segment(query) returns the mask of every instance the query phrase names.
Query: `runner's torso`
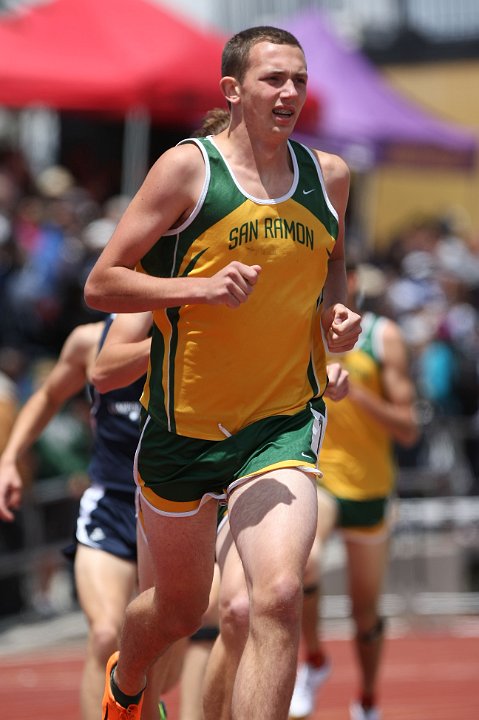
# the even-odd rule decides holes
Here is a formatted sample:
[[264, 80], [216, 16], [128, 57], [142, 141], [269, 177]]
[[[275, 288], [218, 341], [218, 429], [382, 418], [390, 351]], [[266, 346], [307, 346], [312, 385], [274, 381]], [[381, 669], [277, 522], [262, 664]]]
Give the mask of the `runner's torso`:
[[182, 226], [164, 235], [142, 260], [140, 270], [154, 276], [170, 277], [187, 276], [210, 277], [233, 261], [260, 265], [262, 269], [257, 283], [248, 301], [235, 310], [219, 305], [191, 305], [159, 310], [154, 313], [151, 366], [142, 400], [150, 415], [170, 430], [181, 435], [212, 440], [223, 440], [223, 428], [232, 433], [261, 418], [281, 414], [292, 414], [303, 408], [308, 400], [323, 393], [326, 381], [324, 352], [320, 329], [318, 309], [327, 272], [327, 266], [338, 232], [337, 214], [327, 197], [319, 163], [307, 148], [292, 141], [290, 147], [294, 176], [290, 191], [281, 198], [266, 201], [253, 198], [240, 187], [211, 137], [194, 141], [202, 151], [206, 168], [206, 177], [202, 195], [192, 215]]

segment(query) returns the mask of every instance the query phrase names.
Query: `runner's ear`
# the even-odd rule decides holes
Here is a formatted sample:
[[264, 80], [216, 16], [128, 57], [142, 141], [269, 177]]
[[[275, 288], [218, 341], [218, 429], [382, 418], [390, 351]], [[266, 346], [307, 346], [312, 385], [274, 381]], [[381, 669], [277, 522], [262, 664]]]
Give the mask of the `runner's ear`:
[[237, 104], [240, 100], [240, 85], [234, 77], [230, 76], [226, 76], [221, 79], [220, 83], [220, 87], [226, 99], [229, 104]]

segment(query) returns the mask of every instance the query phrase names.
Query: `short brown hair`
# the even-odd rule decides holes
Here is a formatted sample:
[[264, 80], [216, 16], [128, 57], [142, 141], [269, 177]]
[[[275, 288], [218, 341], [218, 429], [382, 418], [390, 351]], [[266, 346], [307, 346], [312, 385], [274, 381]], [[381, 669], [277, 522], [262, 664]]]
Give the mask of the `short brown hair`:
[[296, 37], [289, 32], [272, 26], [258, 26], [246, 29], [234, 35], [225, 45], [222, 56], [222, 64], [221, 69], [223, 77], [228, 76], [235, 77], [240, 83], [244, 79], [248, 66], [250, 49], [256, 44], [260, 42], [268, 42], [280, 45], [290, 45], [298, 47], [303, 52], [304, 52], [302, 47]]

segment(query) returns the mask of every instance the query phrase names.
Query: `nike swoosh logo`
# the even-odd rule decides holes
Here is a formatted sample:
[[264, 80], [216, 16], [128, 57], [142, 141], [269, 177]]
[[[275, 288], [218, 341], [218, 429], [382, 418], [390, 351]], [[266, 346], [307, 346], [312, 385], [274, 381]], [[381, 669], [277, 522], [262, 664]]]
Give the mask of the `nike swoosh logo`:
[[311, 461], [312, 460], [310, 456], [309, 455], [304, 453], [305, 452], [300, 453], [303, 454], [301, 455]]
[[313, 189], [305, 190], [303, 188], [303, 193], [304, 195], [308, 195], [316, 190], [314, 189], [316, 188], [311, 188]]

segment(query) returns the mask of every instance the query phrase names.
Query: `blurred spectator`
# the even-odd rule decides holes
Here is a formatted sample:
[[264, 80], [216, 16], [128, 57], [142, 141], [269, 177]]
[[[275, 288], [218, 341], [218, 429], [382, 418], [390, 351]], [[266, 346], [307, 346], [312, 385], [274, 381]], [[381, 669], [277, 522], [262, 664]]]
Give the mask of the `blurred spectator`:
[[399, 233], [374, 260], [388, 278], [383, 298], [392, 317], [400, 324], [411, 350], [416, 382], [427, 424], [424, 429], [422, 444], [411, 457], [401, 453], [400, 462], [412, 467], [422, 465], [444, 477], [449, 476], [449, 492], [462, 494], [466, 492], [479, 493], [479, 452], [478, 448], [479, 412], [479, 244], [460, 232], [458, 223], [432, 218], [413, 222]]
[[458, 360], [446, 325], [442, 324], [437, 332], [425, 346], [418, 360], [417, 366], [418, 376], [418, 382], [422, 396], [431, 401], [437, 410], [446, 415], [458, 415], [461, 411], [460, 400], [456, 391], [456, 383], [458, 376]]
[[[83, 302], [83, 283], [95, 250], [86, 246], [82, 236], [86, 226], [102, 218], [102, 210], [85, 189], [76, 186], [73, 176], [64, 168], [55, 165], [41, 173], [33, 184], [34, 192], [20, 197], [4, 220], [10, 229], [12, 244], [5, 247], [11, 251], [0, 269], [0, 289], [2, 305], [7, 311], [0, 319], [0, 337], [3, 342], [22, 348], [35, 358], [44, 355], [55, 355], [72, 328], [80, 323], [97, 319], [100, 314], [90, 311]], [[108, 205], [105, 212], [115, 215]]]
[[[2, 453], [14, 423], [18, 409], [18, 401], [15, 383], [8, 373], [9, 367], [2, 364], [3, 356], [0, 356], [0, 454]], [[18, 611], [23, 605], [23, 598], [21, 576], [13, 570], [0, 573], [0, 616]], [[5, 523], [0, 523], [0, 559], [13, 551], [21, 549], [23, 540], [21, 528], [18, 524], [13, 526]]]
[[0, 363], [0, 455], [5, 445], [14, 423], [18, 407], [17, 393], [15, 384], [9, 375], [5, 372], [5, 368]]

